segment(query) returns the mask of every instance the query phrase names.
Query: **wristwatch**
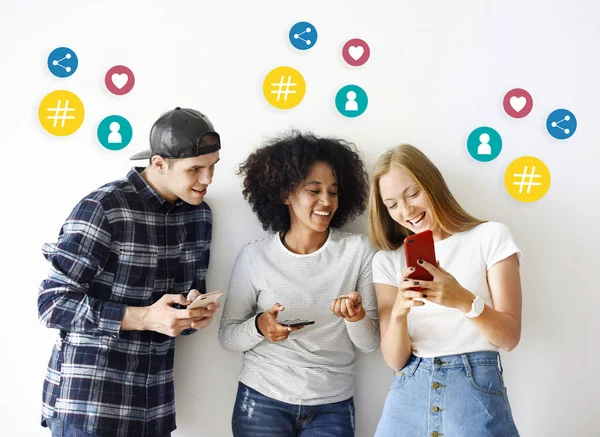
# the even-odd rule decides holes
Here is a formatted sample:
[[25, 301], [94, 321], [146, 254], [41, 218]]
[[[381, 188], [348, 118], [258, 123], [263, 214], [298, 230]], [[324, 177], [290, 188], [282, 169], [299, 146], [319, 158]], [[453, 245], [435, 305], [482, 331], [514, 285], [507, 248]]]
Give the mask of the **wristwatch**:
[[474, 318], [480, 316], [484, 309], [485, 305], [483, 300], [478, 296], [477, 295], [472, 303], [472, 307], [469, 313], [463, 313], [464, 316], [469, 319]]

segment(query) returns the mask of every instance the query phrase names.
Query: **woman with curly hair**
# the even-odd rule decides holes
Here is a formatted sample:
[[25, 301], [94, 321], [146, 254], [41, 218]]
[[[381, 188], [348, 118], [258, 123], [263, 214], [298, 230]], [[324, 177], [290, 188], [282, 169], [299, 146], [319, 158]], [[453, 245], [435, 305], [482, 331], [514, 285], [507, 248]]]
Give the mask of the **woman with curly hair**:
[[[257, 215], [264, 229], [273, 231], [273, 235], [245, 244], [241, 250], [234, 265], [219, 331], [219, 340], [225, 349], [244, 352], [232, 421], [234, 437], [268, 436], [337, 437], [354, 436], [354, 411], [353, 396], [356, 349], [366, 352], [376, 350], [380, 340], [371, 267], [374, 252], [365, 235], [340, 232], [338, 228], [365, 210], [368, 194], [368, 178], [362, 161], [352, 145], [344, 141], [293, 132], [283, 137], [274, 139], [251, 154], [238, 170], [244, 178], [243, 193]], [[310, 319], [314, 324], [298, 327], [285, 326], [283, 319]]]

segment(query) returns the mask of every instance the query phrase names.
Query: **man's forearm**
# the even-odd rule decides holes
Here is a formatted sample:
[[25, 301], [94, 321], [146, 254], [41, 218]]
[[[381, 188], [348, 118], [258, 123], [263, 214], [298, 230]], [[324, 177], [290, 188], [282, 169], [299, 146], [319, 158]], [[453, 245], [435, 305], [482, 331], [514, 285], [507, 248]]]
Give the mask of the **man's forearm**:
[[139, 307], [127, 306], [121, 326], [121, 331], [130, 330], [146, 330], [146, 316], [148, 311], [148, 307]]

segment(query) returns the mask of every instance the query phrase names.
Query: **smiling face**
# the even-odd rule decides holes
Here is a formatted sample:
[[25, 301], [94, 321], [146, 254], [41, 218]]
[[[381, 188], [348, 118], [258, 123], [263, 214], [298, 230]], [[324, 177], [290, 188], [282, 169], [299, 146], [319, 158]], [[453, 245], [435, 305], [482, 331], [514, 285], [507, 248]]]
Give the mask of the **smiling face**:
[[444, 238], [442, 234], [444, 234], [435, 217], [433, 206], [428, 196], [420, 186], [410, 172], [403, 168], [394, 166], [389, 172], [381, 176], [379, 180], [379, 188], [381, 199], [391, 218], [400, 225], [415, 233], [431, 230], [436, 241]]
[[332, 167], [328, 164], [324, 162], [316, 162], [311, 166], [306, 178], [298, 184], [295, 190], [284, 202], [288, 206], [290, 217], [290, 229], [296, 229], [303, 228], [311, 230], [315, 232], [326, 232], [330, 222], [338, 207], [338, 190], [337, 181], [333, 173]]
[[212, 182], [215, 165], [219, 159], [219, 152], [217, 151], [212, 153], [195, 157], [173, 160], [171, 164], [166, 166], [164, 175], [165, 177], [165, 189], [163, 197], [170, 202], [174, 202], [178, 198], [191, 205], [201, 205], [207, 192], [207, 188]]

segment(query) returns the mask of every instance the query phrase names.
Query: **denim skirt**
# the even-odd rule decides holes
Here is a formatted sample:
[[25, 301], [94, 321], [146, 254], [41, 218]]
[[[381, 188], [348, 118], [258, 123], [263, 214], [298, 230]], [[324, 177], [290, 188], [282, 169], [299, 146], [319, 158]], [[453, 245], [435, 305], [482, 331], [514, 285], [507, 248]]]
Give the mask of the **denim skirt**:
[[470, 353], [432, 358], [422, 358], [412, 355], [405, 367], [394, 373], [394, 378], [374, 437], [519, 437], [518, 432], [514, 422], [502, 374], [503, 372], [499, 353], [490, 351]]

